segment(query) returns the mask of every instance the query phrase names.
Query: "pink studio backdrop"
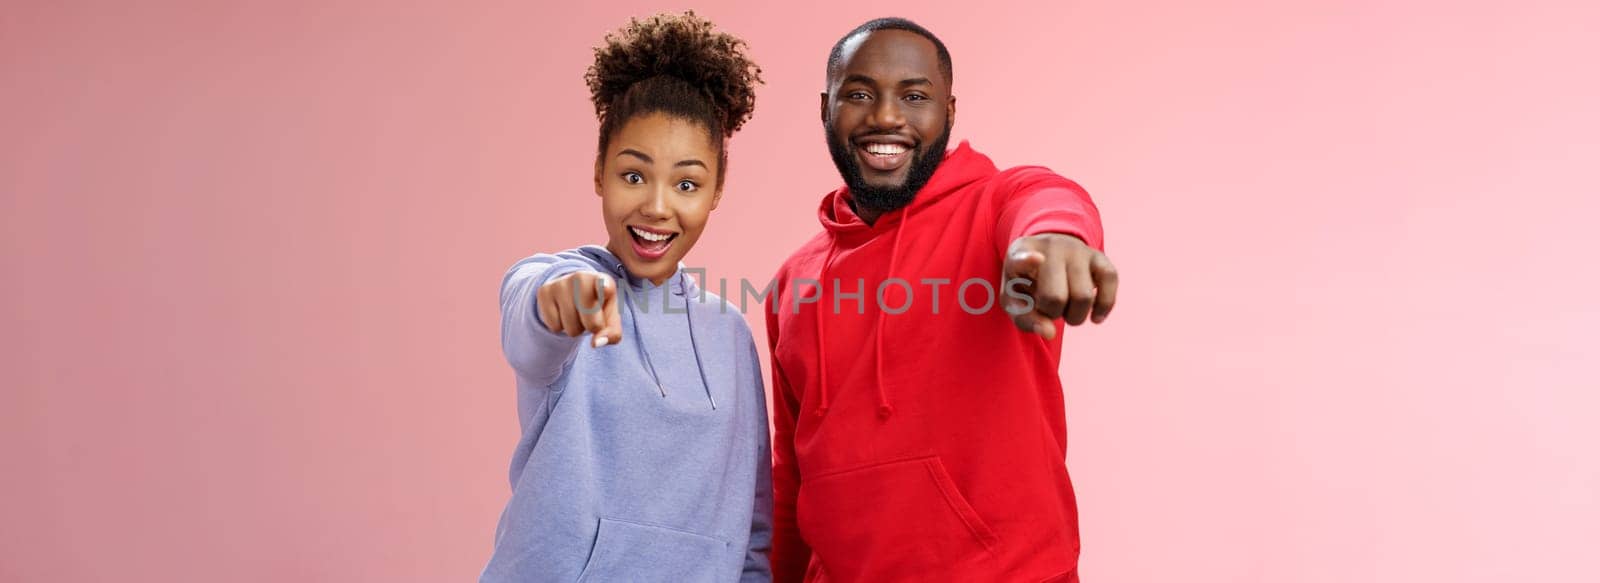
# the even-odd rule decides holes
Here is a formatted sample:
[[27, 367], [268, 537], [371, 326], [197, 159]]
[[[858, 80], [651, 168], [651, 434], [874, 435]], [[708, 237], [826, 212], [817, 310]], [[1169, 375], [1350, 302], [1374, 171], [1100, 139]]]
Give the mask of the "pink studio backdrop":
[[[1591, 581], [1600, 527], [1600, 387], [1595, 164], [1600, 157], [1600, 46], [1592, 30], [1600, 11], [1590, 2], [1276, 2], [1264, 1], [940, 4], [807, 2], [775, 7], [709, 1], [694, 8], [750, 41], [767, 77], [755, 119], [735, 140], [725, 200], [690, 260], [716, 277], [764, 279], [816, 227], [815, 200], [835, 183], [815, 111], [826, 52], [838, 35], [871, 16], [909, 15], [943, 36], [955, 55], [959, 134], [1003, 164], [1042, 163], [1082, 182], [1099, 200], [1125, 288], [1109, 325], [1070, 332], [1065, 360], [1072, 466], [1082, 509], [1084, 577], [1093, 582]], [[516, 433], [512, 379], [498, 352], [496, 291], [503, 269], [520, 256], [596, 241], [602, 232], [589, 178], [595, 125], [581, 76], [602, 33], [635, 16], [686, 4], [284, 2], [6, 2], [0, 9], [0, 278], [0, 581], [460, 581], [473, 579], [488, 555]]]

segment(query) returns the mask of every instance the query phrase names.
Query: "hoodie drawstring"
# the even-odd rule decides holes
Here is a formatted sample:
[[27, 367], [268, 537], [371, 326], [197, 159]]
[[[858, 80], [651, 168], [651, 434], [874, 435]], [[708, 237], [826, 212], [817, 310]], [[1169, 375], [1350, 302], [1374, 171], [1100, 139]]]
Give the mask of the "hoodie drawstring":
[[[674, 283], [678, 284], [678, 290], [686, 290], [679, 293], [685, 297], [685, 317], [690, 340], [691, 350], [695, 357], [698, 371], [707, 397], [712, 409], [716, 410], [717, 406], [711, 391], [695, 336], [692, 316], [687, 295], [687, 285], [681, 280], [687, 276], [680, 271], [673, 279], [662, 286], [664, 295], [678, 291], [671, 287]], [[639, 321], [631, 300], [626, 295], [617, 298], [627, 307], [635, 338], [635, 343], [646, 366], [662, 397], [667, 397], [667, 393], [654, 366], [644, 342]], [[623, 266], [619, 263], [612, 264], [614, 275], [619, 282], [626, 282], [628, 276]], [[618, 293], [623, 292], [619, 286]], [[669, 301], [670, 297], [663, 300]]]
[[[901, 215], [892, 240], [889, 263], [885, 280], [878, 287], [892, 278], [901, 267], [898, 262], [903, 236], [915, 208], [931, 204], [940, 198], [960, 190], [977, 181], [997, 174], [998, 170], [988, 158], [972, 150], [965, 140], [956, 147], [943, 153], [944, 158], [936, 172], [922, 187], [910, 203], [900, 209]], [[857, 215], [850, 217], [846, 208], [851, 202], [847, 184], [824, 197], [818, 210], [818, 217], [830, 239], [828, 249], [819, 278], [825, 283], [829, 276], [828, 272], [840, 249], [840, 236], [856, 236], [867, 230], [874, 239], [883, 234], [876, 229], [877, 223], [867, 224]], [[885, 421], [896, 413], [886, 381], [886, 312], [880, 304], [876, 324], [874, 346], [874, 377], [878, 417]], [[816, 415], [821, 416], [829, 412], [832, 396], [828, 381], [825, 322], [820, 305], [815, 315], [817, 338], [819, 393]], [[907, 297], [908, 308], [913, 298]]]
[[[817, 349], [819, 357], [819, 405], [815, 411], [816, 415], [820, 417], [826, 414], [830, 408], [829, 387], [827, 379], [827, 355], [824, 324], [825, 320], [821, 306], [816, 309], [817, 343]], [[823, 288], [827, 279], [827, 273], [837, 250], [838, 236], [830, 234], [830, 241], [828, 251], [818, 278], [819, 298], [822, 294]]]
[[[685, 301], [685, 316], [690, 339], [691, 349], [695, 357], [697, 366], [707, 398], [713, 411], [717, 409], [717, 405], [711, 391], [701, 356], [695, 340], [692, 312], [687, 294], [687, 285], [682, 285]], [[701, 300], [703, 302], [705, 295], [702, 287]], [[688, 277], [680, 273], [679, 278]]]
[[[874, 358], [877, 392], [879, 402], [877, 412], [880, 419], [886, 420], [894, 414], [894, 409], [890, 402], [885, 382], [884, 367], [884, 338], [886, 334], [886, 324], [885, 317], [887, 312], [880, 304], [876, 328], [876, 348]], [[902, 234], [906, 231], [911, 213], [909, 204], [903, 212], [900, 224], [896, 226], [896, 230], [891, 248], [890, 262], [884, 282], [894, 278]]]
[[[880, 305], [877, 317], [874, 358], [875, 390], [878, 400], [877, 414], [880, 419], [888, 420], [894, 412], [885, 383], [884, 362], [885, 311]], [[828, 353], [826, 349], [826, 336], [823, 311], [820, 305], [816, 312], [819, 391], [819, 404], [814, 414], [822, 417], [830, 410], [831, 402], [827, 372]], [[893, 278], [898, 260], [901, 238], [908, 224], [911, 211], [908, 205], [903, 211], [901, 220], [892, 239], [890, 261], [885, 281]], [[828, 271], [838, 249], [837, 236], [830, 234], [830, 243], [819, 277], [819, 287], [827, 287]]]

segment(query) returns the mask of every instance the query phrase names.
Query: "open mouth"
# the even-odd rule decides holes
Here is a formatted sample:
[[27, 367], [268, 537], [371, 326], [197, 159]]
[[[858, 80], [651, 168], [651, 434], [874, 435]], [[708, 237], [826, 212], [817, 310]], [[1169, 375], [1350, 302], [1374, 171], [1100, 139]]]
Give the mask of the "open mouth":
[[905, 165], [911, 156], [913, 144], [908, 140], [897, 138], [871, 137], [856, 141], [856, 151], [859, 158], [864, 165], [880, 172], [888, 172], [896, 170]]
[[656, 260], [665, 256], [678, 235], [676, 232], [632, 226], [627, 227], [635, 252], [644, 260]]

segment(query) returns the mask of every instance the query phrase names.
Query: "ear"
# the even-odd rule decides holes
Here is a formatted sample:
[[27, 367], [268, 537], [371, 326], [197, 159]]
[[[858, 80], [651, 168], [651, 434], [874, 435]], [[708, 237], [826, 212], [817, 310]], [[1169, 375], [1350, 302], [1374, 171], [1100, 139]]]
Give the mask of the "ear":
[[720, 184], [713, 196], [712, 202], [710, 206], [710, 210], [716, 210], [719, 204], [723, 194]]
[[603, 159], [598, 154], [595, 161], [594, 174], [594, 190], [596, 195], [600, 196], [602, 192], [602, 173], [604, 169]]
[[956, 96], [952, 95], [948, 99], [946, 108], [947, 110], [947, 123], [953, 127], [956, 115]]
[[829, 117], [829, 96], [827, 91], [822, 91], [819, 95], [819, 111], [820, 119], [825, 125], [828, 121]]

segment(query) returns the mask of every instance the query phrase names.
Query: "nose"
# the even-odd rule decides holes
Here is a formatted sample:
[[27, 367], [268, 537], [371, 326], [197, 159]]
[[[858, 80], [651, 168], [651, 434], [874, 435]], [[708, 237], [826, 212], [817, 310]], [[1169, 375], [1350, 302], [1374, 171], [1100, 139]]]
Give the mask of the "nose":
[[655, 221], [665, 220], [671, 216], [671, 209], [668, 203], [671, 192], [670, 186], [659, 183], [650, 188], [645, 201], [641, 204], [639, 211], [645, 218]]
[[891, 130], [898, 129], [904, 126], [906, 122], [901, 110], [899, 99], [880, 99], [872, 111], [867, 123], [873, 128], [879, 130]]

